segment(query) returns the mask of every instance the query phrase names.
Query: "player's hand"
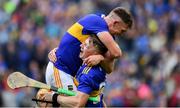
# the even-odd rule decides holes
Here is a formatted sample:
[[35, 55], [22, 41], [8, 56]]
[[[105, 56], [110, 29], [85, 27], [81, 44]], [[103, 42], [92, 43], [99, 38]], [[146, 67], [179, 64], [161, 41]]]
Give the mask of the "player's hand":
[[47, 101], [52, 101], [52, 97], [54, 93], [52, 92], [48, 92], [44, 94], [43, 99]]
[[103, 59], [104, 61], [104, 57], [101, 55], [92, 55], [88, 57], [83, 60], [83, 64], [87, 64], [89, 66], [93, 66], [99, 64]]
[[55, 48], [49, 52], [48, 57], [51, 62], [55, 63], [57, 60], [55, 52], [56, 53], [57, 48]]

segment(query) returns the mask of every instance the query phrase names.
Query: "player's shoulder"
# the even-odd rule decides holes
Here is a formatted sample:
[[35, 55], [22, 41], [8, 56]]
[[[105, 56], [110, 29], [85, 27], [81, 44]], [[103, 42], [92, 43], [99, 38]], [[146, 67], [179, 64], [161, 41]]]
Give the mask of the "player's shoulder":
[[99, 22], [104, 21], [103, 17], [101, 15], [95, 14], [89, 14], [81, 18], [78, 22], [92, 22], [90, 23], [94, 22], [98, 22], [101, 21]]
[[82, 18], [82, 19], [87, 18], [101, 18], [101, 15], [97, 14], [88, 14], [83, 17]]
[[88, 73], [89, 76], [93, 78], [97, 78], [105, 76], [106, 74], [103, 69], [99, 66], [95, 66], [91, 67], [91, 68]]
[[89, 66], [91, 67], [84, 65], [82, 65], [80, 69], [81, 73], [87, 75], [94, 75], [92, 76], [100, 74], [105, 75], [106, 74], [102, 68], [100, 68], [102, 67], [98, 65], [94, 66]]
[[95, 66], [91, 67], [85, 67], [83, 70], [81, 76], [80, 74], [80, 79], [86, 81], [84, 80], [88, 81], [86, 80], [93, 82], [100, 82], [105, 80], [106, 74], [103, 70], [101, 70], [103, 69], [98, 66]]

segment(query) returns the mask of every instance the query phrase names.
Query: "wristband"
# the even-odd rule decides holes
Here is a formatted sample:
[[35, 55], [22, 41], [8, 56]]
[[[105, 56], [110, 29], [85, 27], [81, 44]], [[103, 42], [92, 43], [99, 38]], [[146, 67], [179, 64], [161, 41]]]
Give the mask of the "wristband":
[[57, 100], [58, 94], [56, 93], [54, 93], [52, 97], [53, 105], [53, 107], [57, 107], [61, 105], [57, 102]]

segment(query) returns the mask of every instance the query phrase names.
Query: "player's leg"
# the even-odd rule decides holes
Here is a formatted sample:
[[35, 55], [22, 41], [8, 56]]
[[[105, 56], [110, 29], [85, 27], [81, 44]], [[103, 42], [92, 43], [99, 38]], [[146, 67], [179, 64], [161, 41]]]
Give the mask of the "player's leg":
[[54, 67], [53, 63], [49, 62], [47, 66], [46, 73], [46, 77], [45, 75], [46, 79], [46, 83], [49, 85], [54, 86], [59, 88], [60, 87], [61, 87], [68, 90], [71, 89], [72, 91], [72, 88], [75, 92], [76, 88], [76, 87], [73, 80], [73, 77], [70, 75], [61, 70], [60, 70], [55, 67]]
[[[53, 86], [57, 87], [58, 86], [57, 83], [59, 82], [55, 82], [56, 80], [55, 79], [54, 66], [52, 62], [49, 62], [46, 69], [45, 78], [47, 84]], [[57, 77], [57, 76], [56, 75], [56, 77]]]
[[61, 80], [61, 83], [64, 89], [76, 91], [77, 89], [76, 85], [74, 83], [73, 77], [70, 75], [60, 70], [59, 69], [59, 74], [60, 72], [59, 76]]

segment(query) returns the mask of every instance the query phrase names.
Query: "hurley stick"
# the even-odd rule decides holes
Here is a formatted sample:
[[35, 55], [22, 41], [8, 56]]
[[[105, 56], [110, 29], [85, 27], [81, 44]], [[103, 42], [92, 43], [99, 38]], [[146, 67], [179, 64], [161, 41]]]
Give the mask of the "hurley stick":
[[[9, 87], [13, 89], [25, 87], [43, 88], [44, 89], [52, 90], [59, 93], [60, 94], [65, 94], [69, 96], [75, 96], [76, 94], [76, 92], [67, 90], [66, 89], [58, 88], [51, 86], [50, 86], [46, 84], [30, 78], [26, 76], [20, 72], [15, 72], [11, 74], [10, 74], [7, 79], [7, 83]], [[89, 97], [89, 99], [88, 100], [96, 102], [99, 102], [100, 101], [100, 97], [98, 96], [96, 97]]]

